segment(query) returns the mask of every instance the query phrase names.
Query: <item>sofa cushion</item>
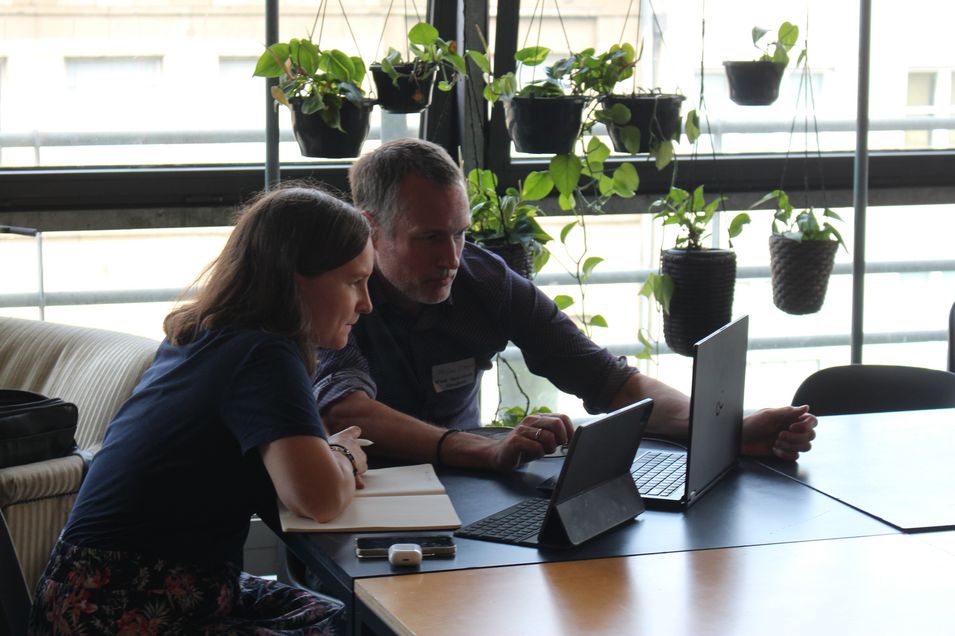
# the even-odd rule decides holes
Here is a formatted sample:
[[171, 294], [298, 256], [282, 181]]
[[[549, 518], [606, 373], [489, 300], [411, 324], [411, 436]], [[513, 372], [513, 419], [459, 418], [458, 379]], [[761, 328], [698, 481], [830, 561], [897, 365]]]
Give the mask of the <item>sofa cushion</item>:
[[80, 448], [95, 448], [101, 443], [107, 425], [135, 386], [154, 357], [159, 342], [144, 337], [96, 329], [63, 325], [54, 323], [0, 317], [0, 387], [29, 390], [75, 403], [79, 410], [76, 440]]

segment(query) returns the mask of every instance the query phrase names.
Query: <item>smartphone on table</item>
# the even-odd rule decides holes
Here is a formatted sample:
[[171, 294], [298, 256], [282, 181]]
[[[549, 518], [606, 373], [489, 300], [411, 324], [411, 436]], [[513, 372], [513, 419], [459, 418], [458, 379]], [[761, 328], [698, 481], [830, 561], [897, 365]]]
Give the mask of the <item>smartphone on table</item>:
[[423, 557], [455, 557], [456, 549], [452, 536], [444, 535], [434, 536], [382, 536], [356, 537], [355, 541], [357, 558], [388, 558], [388, 548], [393, 544], [406, 543], [418, 544], [421, 548]]

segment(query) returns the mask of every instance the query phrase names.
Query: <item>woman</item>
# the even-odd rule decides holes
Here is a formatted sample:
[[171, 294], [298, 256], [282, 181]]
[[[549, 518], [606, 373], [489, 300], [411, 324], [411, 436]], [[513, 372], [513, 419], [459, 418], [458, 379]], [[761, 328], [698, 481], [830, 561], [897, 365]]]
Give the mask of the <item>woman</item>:
[[277, 499], [293, 512], [322, 521], [333, 519], [349, 504], [367, 466], [355, 426], [326, 439], [310, 388], [316, 347], [342, 348], [358, 315], [371, 311], [366, 284], [374, 264], [367, 222], [354, 208], [312, 187], [295, 186], [269, 192], [251, 203], [240, 217], [221, 255], [210, 265], [193, 301], [171, 312], [163, 324], [167, 336], [133, 394], [112, 421], [37, 590], [31, 620], [31, 633], [294, 634], [330, 633], [342, 610], [341, 602], [241, 573], [242, 550], [253, 512], [277, 528]]

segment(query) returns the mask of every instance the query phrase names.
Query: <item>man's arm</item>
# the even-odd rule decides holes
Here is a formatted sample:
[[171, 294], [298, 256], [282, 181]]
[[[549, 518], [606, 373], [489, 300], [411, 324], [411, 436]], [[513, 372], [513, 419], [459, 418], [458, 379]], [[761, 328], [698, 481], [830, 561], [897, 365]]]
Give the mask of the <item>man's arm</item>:
[[646, 429], [649, 434], [672, 439], [684, 439], [688, 438], [689, 406], [690, 402], [688, 396], [658, 380], [636, 372], [628, 378], [615, 395], [610, 406], [610, 410], [618, 409], [648, 397], [654, 400], [653, 409]]
[[[782, 459], [797, 460], [799, 453], [810, 450], [812, 441], [815, 437], [816, 417], [809, 413], [807, 406], [796, 407], [787, 406], [778, 408], [762, 409], [743, 419], [741, 450], [744, 455], [757, 456], [774, 455]], [[641, 374], [635, 374], [618, 390], [611, 404], [611, 409], [617, 409], [647, 397], [654, 399], [654, 406], [647, 429], [650, 434], [677, 439], [687, 439], [689, 430], [689, 399], [686, 395], [659, 381]]]
[[554, 451], [560, 445], [566, 443], [572, 433], [570, 422], [566, 416], [551, 414], [527, 417], [504, 439], [491, 439], [465, 432], [459, 432], [447, 436], [441, 446], [441, 458], [436, 457], [438, 442], [448, 429], [434, 426], [395, 410], [373, 399], [361, 391], [355, 391], [328, 406], [322, 413], [323, 421], [331, 434], [352, 426], [360, 426], [363, 437], [375, 442], [368, 450], [374, 453], [410, 461], [437, 462], [454, 466], [501, 470], [511, 470], [523, 461], [537, 458]]

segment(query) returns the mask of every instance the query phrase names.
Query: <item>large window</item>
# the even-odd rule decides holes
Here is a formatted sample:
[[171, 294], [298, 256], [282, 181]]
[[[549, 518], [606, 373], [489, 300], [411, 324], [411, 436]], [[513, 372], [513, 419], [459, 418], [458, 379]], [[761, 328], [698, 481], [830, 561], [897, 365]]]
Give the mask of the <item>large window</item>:
[[[217, 0], [166, 5], [150, 0], [99, 2], [7, 0], [0, 7], [0, 222], [60, 230], [45, 232], [45, 286], [51, 300], [47, 318], [161, 336], [161, 321], [177, 294], [219, 250], [229, 228], [164, 227], [170, 225], [206, 226], [210, 207], [227, 208], [261, 186], [267, 102], [264, 79], [251, 77], [266, 36], [263, 4], [249, 0]], [[847, 221], [841, 226], [850, 250], [840, 251], [823, 311], [811, 316], [788, 316], [772, 305], [768, 276], [769, 210], [753, 211], [753, 223], [735, 243], [740, 270], [733, 313], [752, 316], [747, 408], [788, 401], [799, 380], [818, 368], [849, 362], [852, 231], [850, 154], [856, 146], [859, 3], [806, 0], [797, 6], [754, 0], [717, 2], [698, 0], [524, 0], [513, 44], [550, 46], [551, 60], [588, 46], [604, 49], [621, 40], [643, 47], [634, 81], [620, 89], [653, 88], [685, 94], [684, 111], [700, 107], [701, 73], [704, 87], [703, 134], [697, 147], [680, 143], [676, 185], [689, 188], [703, 173], [709, 194], [729, 190], [728, 210], [741, 210], [778, 184], [783, 162], [800, 190], [805, 172], [810, 199], [817, 208], [832, 205]], [[943, 368], [946, 312], [955, 298], [955, 281], [947, 238], [955, 232], [955, 200], [946, 170], [955, 141], [955, 57], [946, 29], [955, 12], [947, 3], [912, 0], [903, 7], [873, 2], [869, 114], [873, 177], [867, 228], [865, 304], [866, 362], [891, 362]], [[657, 270], [660, 250], [673, 238], [647, 215], [648, 204], [669, 186], [670, 177], [641, 156], [639, 196], [618, 203], [614, 213], [590, 218], [589, 250], [604, 259], [588, 287], [584, 315], [604, 314], [610, 326], [594, 330], [594, 339], [624, 356], [636, 353], [638, 328], [661, 340], [661, 313], [638, 293], [645, 272]], [[372, 63], [390, 47], [403, 49], [407, 29], [426, 13], [426, 5], [379, 0], [346, 3], [280, 2], [279, 40], [307, 36]], [[803, 77], [794, 60], [785, 72], [779, 98], [772, 106], [740, 106], [730, 101], [722, 61], [758, 57], [749, 37], [753, 25], [774, 29], [785, 19], [798, 24], [809, 45], [811, 103], [799, 91]], [[0, 271], [18, 274], [0, 277], [0, 313], [35, 317], [35, 243], [27, 238], [0, 235]], [[303, 158], [292, 136], [288, 110], [279, 108], [282, 177], [307, 175], [342, 185], [345, 162]], [[418, 134], [420, 115], [383, 116], [376, 107], [364, 152], [391, 137]], [[661, 352], [650, 362], [631, 360], [644, 370], [688, 392], [689, 359]], [[538, 281], [548, 294], [578, 294], [556, 253]], [[518, 154], [487, 136], [491, 152], [512, 158], [511, 175], [523, 176], [549, 157]], [[579, 405], [545, 384], [529, 382], [535, 402], [578, 413]], [[9, 206], [7, 179], [39, 174]], [[465, 156], [478, 156], [467, 127], [451, 120], [452, 137], [461, 133]], [[496, 50], [498, 3], [490, 1], [487, 37]], [[543, 221], [553, 237], [569, 219], [554, 214]], [[497, 383], [491, 373], [484, 394], [488, 406], [496, 402]], [[503, 391], [508, 404], [520, 399], [503, 373]], [[897, 154], [905, 173], [878, 163]], [[216, 183], [195, 197], [188, 186]], [[902, 174], [922, 179], [913, 188]], [[522, 82], [536, 71], [521, 70]]]
[[[266, 80], [251, 76], [257, 59], [264, 49], [265, 25], [262, 3], [251, 0], [187, 3], [168, 8], [149, 0], [132, 0], [120, 3], [80, 3], [62, 0], [37, 5], [27, 0], [14, 0], [0, 5], [4, 34], [0, 41], [0, 168], [181, 165], [204, 164], [262, 164], [265, 154]], [[317, 2], [281, 2], [280, 40], [309, 35], [323, 46], [361, 55], [367, 64], [383, 56], [389, 46], [404, 50], [407, 30], [420, 18], [425, 19], [426, 1], [399, 8], [387, 0], [372, 0], [361, 3], [324, 3], [323, 15], [316, 19]], [[417, 132], [418, 115], [382, 122], [376, 108], [371, 138]], [[281, 161], [297, 163], [305, 161], [292, 138], [288, 111], [280, 109], [282, 136]], [[373, 93], [370, 77], [363, 87]], [[348, 8], [347, 20], [340, 7]]]

